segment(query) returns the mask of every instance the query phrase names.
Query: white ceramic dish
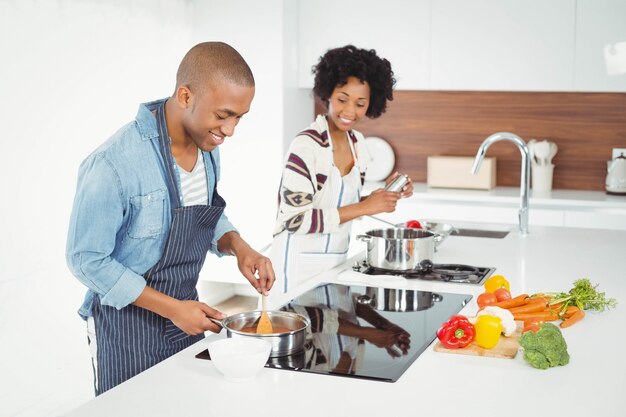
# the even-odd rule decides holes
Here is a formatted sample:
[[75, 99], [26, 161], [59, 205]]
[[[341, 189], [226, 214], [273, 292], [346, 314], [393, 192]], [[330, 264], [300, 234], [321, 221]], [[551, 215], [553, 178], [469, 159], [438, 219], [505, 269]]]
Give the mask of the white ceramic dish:
[[264, 340], [253, 338], [226, 338], [209, 343], [208, 349], [211, 359], [215, 366], [225, 379], [232, 382], [242, 382], [252, 380], [265, 365], [270, 355], [270, 352], [272, 347], [270, 343]]
[[395, 165], [395, 154], [390, 144], [382, 138], [376, 137], [365, 137], [365, 142], [369, 155], [369, 159], [367, 162], [366, 181], [373, 181], [371, 182], [383, 181], [388, 178], [392, 172]]

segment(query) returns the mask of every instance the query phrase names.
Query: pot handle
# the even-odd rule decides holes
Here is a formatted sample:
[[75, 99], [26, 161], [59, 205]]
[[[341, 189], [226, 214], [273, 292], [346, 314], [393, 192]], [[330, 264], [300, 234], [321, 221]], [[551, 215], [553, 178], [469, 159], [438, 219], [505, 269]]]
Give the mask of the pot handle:
[[361, 295], [355, 298], [358, 304], [364, 305], [373, 306], [373, 298], [368, 295]]
[[225, 326], [222, 320], [219, 320], [212, 317], [207, 316], [207, 317], [209, 320], [223, 328], [225, 327]]
[[370, 242], [372, 239], [372, 237], [368, 235], [358, 235], [357, 234], [356, 239], [365, 242]]

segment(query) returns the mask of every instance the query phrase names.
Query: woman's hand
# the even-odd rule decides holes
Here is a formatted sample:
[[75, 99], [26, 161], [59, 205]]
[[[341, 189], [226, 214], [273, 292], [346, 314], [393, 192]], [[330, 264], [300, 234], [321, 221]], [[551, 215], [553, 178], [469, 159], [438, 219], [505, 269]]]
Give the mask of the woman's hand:
[[362, 338], [380, 348], [385, 348], [389, 355], [393, 357], [397, 357], [407, 354], [410, 347], [410, 337], [408, 333], [404, 332], [399, 333], [393, 329], [364, 328]]
[[363, 214], [371, 215], [385, 212], [389, 213], [395, 211], [397, 203], [400, 197], [400, 193], [385, 191], [382, 189], [378, 189], [373, 192], [361, 202], [365, 213]]
[[[413, 185], [412, 180], [409, 176], [407, 184], [406, 184], [403, 188], [400, 193], [400, 198], [405, 198], [410, 197], [413, 193]], [[399, 174], [400, 176], [399, 172], [396, 171], [385, 180], [385, 184], [386, 186], [392, 182]]]
[[401, 327], [394, 323], [390, 322], [380, 326], [379, 328], [388, 332], [393, 332], [397, 345], [403, 352], [405, 355], [410, 347], [410, 334], [405, 330]]
[[400, 194], [400, 198], [405, 198], [409, 197], [413, 195], [413, 184], [411, 178], [409, 178], [407, 183], [403, 188]]

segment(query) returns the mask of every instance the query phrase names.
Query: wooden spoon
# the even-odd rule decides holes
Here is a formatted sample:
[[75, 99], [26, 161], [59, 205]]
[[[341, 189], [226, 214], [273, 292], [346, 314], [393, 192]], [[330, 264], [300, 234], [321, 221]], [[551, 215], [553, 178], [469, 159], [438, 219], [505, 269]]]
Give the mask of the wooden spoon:
[[266, 296], [262, 294], [262, 312], [258, 322], [256, 330], [257, 334], [269, 334], [273, 333], [273, 328], [269, 317], [266, 310]]

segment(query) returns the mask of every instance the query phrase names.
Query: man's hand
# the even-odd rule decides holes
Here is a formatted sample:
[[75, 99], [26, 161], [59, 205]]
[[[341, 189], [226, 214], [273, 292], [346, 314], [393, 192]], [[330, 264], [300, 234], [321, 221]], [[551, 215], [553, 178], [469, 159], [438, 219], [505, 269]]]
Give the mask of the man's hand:
[[268, 292], [272, 287], [275, 281], [275, 274], [270, 259], [262, 255], [253, 249], [235, 232], [230, 232], [225, 234], [218, 242], [218, 250], [223, 253], [231, 253], [237, 257], [238, 267], [241, 272], [255, 289], [261, 294], [268, 295]]
[[212, 308], [206, 304], [195, 300], [178, 300], [162, 293], [150, 287], [146, 286], [141, 294], [133, 304], [139, 307], [144, 308], [172, 321], [176, 326], [189, 335], [196, 335], [208, 330], [218, 334], [221, 330], [221, 327], [207, 318], [210, 317], [221, 320], [227, 317], [224, 314]]
[[219, 333], [222, 329], [219, 325], [211, 321], [208, 317], [212, 317], [216, 319], [220, 320], [226, 317], [224, 314], [212, 308], [206, 304], [198, 301], [190, 300], [183, 300], [178, 302], [169, 317], [174, 324], [188, 335], [196, 335], [208, 330], [215, 333]]
[[268, 292], [272, 287], [275, 281], [275, 277], [273, 268], [270, 259], [262, 255], [251, 248], [249, 246], [248, 249], [243, 250], [236, 254], [238, 261], [238, 266], [241, 272], [257, 291], [262, 294], [268, 295]]

